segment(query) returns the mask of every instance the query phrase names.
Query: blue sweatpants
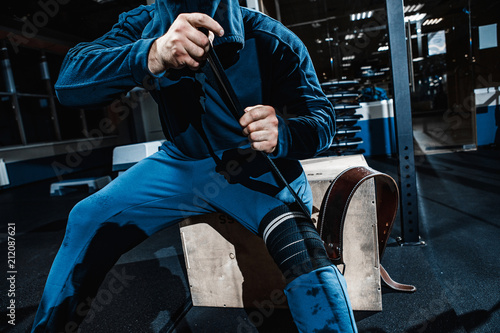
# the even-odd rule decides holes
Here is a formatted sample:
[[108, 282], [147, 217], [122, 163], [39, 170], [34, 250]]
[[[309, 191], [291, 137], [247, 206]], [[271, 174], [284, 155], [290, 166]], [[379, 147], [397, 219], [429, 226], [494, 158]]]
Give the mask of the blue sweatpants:
[[[222, 212], [234, 218], [251, 231], [257, 233], [260, 222], [268, 212], [293, 200], [288, 191], [280, 188], [262, 157], [251, 149], [236, 149], [219, 153], [205, 159], [193, 159], [184, 155], [167, 141], [157, 153], [139, 162], [101, 190], [77, 204], [70, 213], [65, 237], [51, 268], [33, 327], [33, 332], [59, 332], [72, 331], [84, 319], [89, 297], [94, 297], [105, 276], [122, 254], [129, 250], [156, 232], [181, 221], [187, 217], [215, 212]], [[326, 266], [301, 276], [290, 282], [285, 291], [294, 320], [300, 332], [314, 332], [325, 328], [329, 332], [355, 332], [356, 328], [348, 298], [344, 279], [335, 266]], [[299, 163], [291, 161], [276, 161], [284, 175], [308, 206], [312, 206], [311, 190]]]

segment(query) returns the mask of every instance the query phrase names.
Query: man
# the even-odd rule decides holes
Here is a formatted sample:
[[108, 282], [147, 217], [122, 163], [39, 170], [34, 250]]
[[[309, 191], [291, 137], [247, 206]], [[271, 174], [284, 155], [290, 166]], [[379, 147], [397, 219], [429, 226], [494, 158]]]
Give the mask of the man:
[[[271, 255], [287, 279], [286, 294], [294, 321], [301, 332], [327, 331], [354, 332], [356, 328], [343, 277], [327, 258], [323, 245], [308, 216], [294, 208], [292, 195], [277, 182], [264, 158], [254, 152], [261, 151], [271, 155], [292, 187], [311, 209], [311, 191], [298, 159], [311, 157], [329, 147], [335, 132], [333, 108], [322, 93], [306, 49], [296, 36], [279, 23], [260, 13], [239, 7], [238, 0], [158, 0], [155, 5], [143, 6], [122, 15], [110, 32], [93, 42], [79, 44], [68, 53], [56, 86], [58, 97], [66, 105], [86, 105], [103, 103], [138, 85], [154, 87], [149, 91], [159, 106], [160, 117], [167, 140], [159, 152], [141, 161], [102, 190], [77, 204], [70, 214], [65, 238], [51, 269], [33, 327], [33, 332], [49, 332], [73, 329], [83, 320], [88, 297], [93, 297], [106, 274], [122, 254], [156, 232], [191, 216], [218, 211], [229, 215], [253, 232], [262, 236]], [[226, 73], [242, 105], [246, 107], [241, 119], [234, 119], [205, 62], [211, 39], [224, 65]], [[214, 182], [223, 185], [215, 195], [199, 189]], [[285, 120], [276, 114], [276, 110], [295, 116]], [[209, 31], [208, 36], [201, 32], [200, 27]]]

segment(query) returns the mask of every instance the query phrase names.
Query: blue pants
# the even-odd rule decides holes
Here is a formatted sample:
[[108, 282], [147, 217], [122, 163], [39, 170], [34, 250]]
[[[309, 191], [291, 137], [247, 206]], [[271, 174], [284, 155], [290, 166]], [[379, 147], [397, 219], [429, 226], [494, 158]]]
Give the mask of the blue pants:
[[[188, 217], [219, 211], [231, 216], [253, 232], [257, 233], [259, 223], [268, 212], [286, 203], [294, 202], [291, 195], [280, 188], [260, 155], [251, 150], [234, 149], [201, 160], [188, 158], [167, 142], [162, 146], [160, 151], [138, 163], [101, 190], [77, 204], [70, 213], [65, 237], [52, 266], [33, 326], [33, 332], [62, 332], [74, 329], [84, 318], [89, 296], [94, 297], [105, 276], [122, 254], [135, 246], [151, 235]], [[354, 332], [356, 328], [343, 277], [334, 266], [327, 266], [298, 277], [287, 286], [285, 291], [294, 320], [301, 332], [311, 332], [327, 328], [329, 332]], [[312, 195], [307, 181], [299, 163], [291, 161], [276, 161], [284, 175], [308, 206], [312, 206]]]

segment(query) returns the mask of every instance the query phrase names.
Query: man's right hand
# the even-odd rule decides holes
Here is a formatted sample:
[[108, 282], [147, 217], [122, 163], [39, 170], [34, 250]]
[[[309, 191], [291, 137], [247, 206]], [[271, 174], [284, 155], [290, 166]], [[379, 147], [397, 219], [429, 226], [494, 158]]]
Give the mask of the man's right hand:
[[[220, 38], [224, 33], [223, 28], [212, 18], [205, 14], [199, 13], [187, 13], [179, 15], [164, 35], [154, 41], [150, 49], [148, 56], [148, 68], [154, 74], [158, 74], [169, 69], [179, 69], [187, 66], [193, 70], [197, 70], [202, 62], [206, 59], [209, 48], [209, 44], [216, 33]], [[208, 36], [202, 32], [197, 28], [206, 28], [209, 32]]]

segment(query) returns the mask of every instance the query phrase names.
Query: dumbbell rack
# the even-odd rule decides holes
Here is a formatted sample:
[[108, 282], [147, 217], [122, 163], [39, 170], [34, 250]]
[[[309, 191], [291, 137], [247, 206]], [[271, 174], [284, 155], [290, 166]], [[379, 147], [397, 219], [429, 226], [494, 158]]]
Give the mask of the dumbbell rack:
[[361, 107], [357, 101], [359, 94], [356, 88], [358, 81], [354, 80], [343, 80], [341, 81], [330, 81], [321, 84], [323, 90], [333, 106], [336, 116], [336, 123], [337, 131], [332, 144], [328, 150], [320, 155], [324, 156], [341, 155], [363, 154], [364, 150], [357, 147], [363, 143], [363, 139], [355, 135], [361, 131], [361, 126], [355, 125], [362, 116], [355, 111]]

